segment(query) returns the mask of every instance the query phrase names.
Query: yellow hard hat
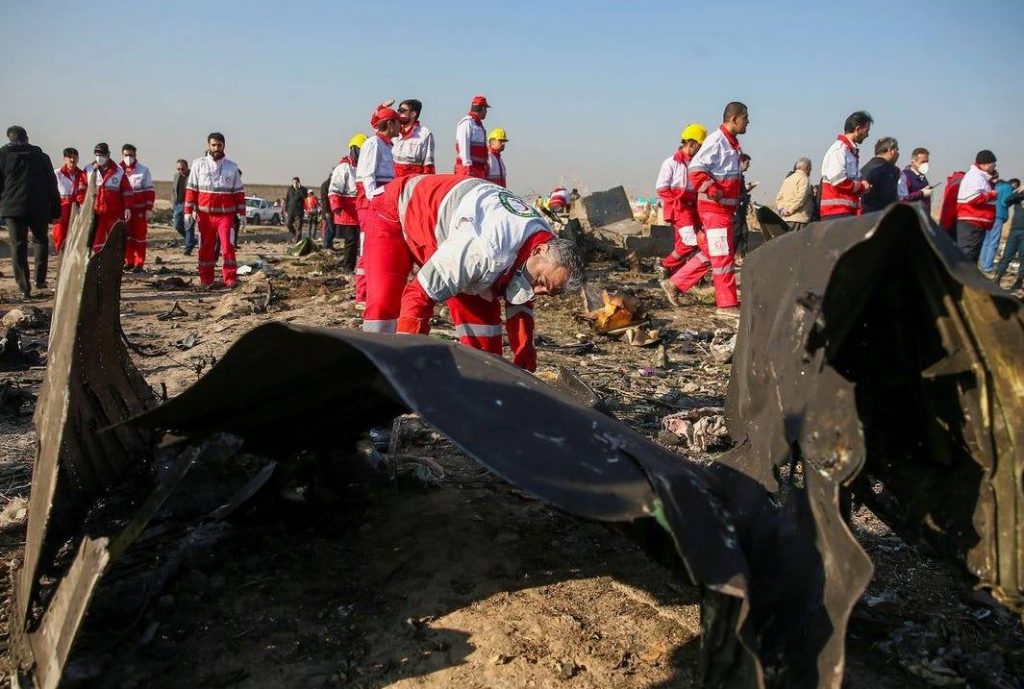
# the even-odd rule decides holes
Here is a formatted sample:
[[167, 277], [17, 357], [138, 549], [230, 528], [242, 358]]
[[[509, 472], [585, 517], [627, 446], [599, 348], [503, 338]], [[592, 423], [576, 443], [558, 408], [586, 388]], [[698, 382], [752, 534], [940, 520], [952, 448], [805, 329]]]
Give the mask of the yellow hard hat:
[[488, 140], [496, 139], [500, 141], [508, 141], [508, 139], [505, 130], [502, 128], [495, 128], [490, 131], [488, 136]]
[[348, 143], [348, 147], [361, 147], [363, 143], [367, 140], [367, 135], [360, 133], [358, 133], [350, 139]]
[[690, 123], [682, 130], [681, 137], [681, 141], [693, 140], [702, 145], [707, 135], [707, 129], [702, 125], [695, 123]]

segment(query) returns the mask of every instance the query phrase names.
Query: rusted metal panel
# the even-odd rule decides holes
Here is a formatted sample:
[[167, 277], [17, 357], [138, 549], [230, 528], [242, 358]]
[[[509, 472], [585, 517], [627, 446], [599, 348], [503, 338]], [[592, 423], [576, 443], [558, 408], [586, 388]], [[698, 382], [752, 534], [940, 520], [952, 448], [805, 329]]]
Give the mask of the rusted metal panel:
[[[143, 429], [123, 427], [105, 433], [100, 430], [153, 406], [155, 397], [128, 357], [120, 324], [120, 291], [125, 239], [125, 224], [116, 223], [103, 249], [90, 257], [91, 212], [75, 212], [61, 266], [49, 340], [47, 368], [34, 416], [38, 438], [23, 564], [17, 577], [12, 631], [14, 656], [24, 669], [40, 660], [51, 665], [57, 649], [49, 648], [45, 658], [34, 657], [32, 649], [57, 642], [51, 631], [64, 627], [59, 619], [39, 631], [46, 634], [39, 643], [28, 643], [26, 636], [36, 633], [46, 607], [37, 605], [40, 576], [54, 569], [54, 556], [69, 538], [82, 538], [82, 518], [89, 507], [130, 469], [149, 458], [151, 435]], [[76, 579], [88, 580], [100, 560], [84, 543], [69, 571]], [[55, 614], [72, 622], [76, 609], [69, 602]], [[83, 208], [90, 208], [95, 189], [91, 183]], [[57, 595], [55, 602], [67, 600]]]

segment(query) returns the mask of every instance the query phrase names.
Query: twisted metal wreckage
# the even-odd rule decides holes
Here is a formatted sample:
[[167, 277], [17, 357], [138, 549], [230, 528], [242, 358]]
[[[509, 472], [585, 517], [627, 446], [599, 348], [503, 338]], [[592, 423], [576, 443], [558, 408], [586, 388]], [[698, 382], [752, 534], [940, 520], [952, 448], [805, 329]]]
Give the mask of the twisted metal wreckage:
[[[1024, 426], [1020, 422], [1024, 405], [1024, 316], [1020, 303], [982, 277], [929, 219], [909, 206], [897, 206], [882, 214], [818, 224], [773, 240], [749, 256], [744, 272], [745, 299], [728, 398], [729, 431], [737, 446], [709, 467], [692, 463], [656, 445], [605, 413], [576, 403], [533, 377], [487, 354], [423, 337], [366, 336], [358, 332], [266, 324], [242, 336], [206, 376], [179, 396], [159, 405], [124, 348], [118, 313], [124, 228], [116, 227], [103, 251], [88, 259], [88, 219], [77, 217], [62, 269], [50, 340], [48, 367], [36, 414], [39, 439], [24, 560], [17, 581], [12, 631], [16, 687], [56, 687], [99, 578], [142, 531], [190, 466], [239, 449], [275, 457], [345, 443], [404, 412], [414, 411], [476, 461], [519, 488], [574, 516], [632, 524], [631, 532], [653, 550], [673, 553], [702, 592], [701, 676], [706, 687], [840, 687], [844, 669], [844, 639], [849, 615], [872, 575], [872, 564], [843, 521], [843, 499], [852, 492], [906, 537], [930, 542], [1006, 606], [1024, 611]], [[157, 429], [183, 437], [176, 463], [122, 519], [120, 533], [99, 534], [84, 517], [133, 469], [152, 463]], [[326, 407], [352, 423], [342, 431], [302, 421]], [[282, 351], [303, 351], [304, 357], [281, 357]]]

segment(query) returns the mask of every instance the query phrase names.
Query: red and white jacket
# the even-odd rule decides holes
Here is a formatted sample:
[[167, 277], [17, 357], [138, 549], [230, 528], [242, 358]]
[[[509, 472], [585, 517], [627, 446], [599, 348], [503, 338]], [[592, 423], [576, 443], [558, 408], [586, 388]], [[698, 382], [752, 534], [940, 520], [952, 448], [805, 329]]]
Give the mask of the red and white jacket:
[[358, 162], [356, 167], [357, 209], [363, 209], [368, 208], [371, 199], [384, 191], [384, 186], [395, 178], [395, 167], [392, 152], [392, 141], [386, 136], [378, 133], [365, 141], [361, 147]]
[[[737, 139], [722, 126], [707, 136], [701, 147], [688, 164], [687, 169], [689, 181], [697, 192], [697, 210], [700, 216], [713, 215], [721, 222], [722, 215], [730, 218], [735, 212], [742, 189], [742, 171], [740, 165], [741, 148]], [[711, 227], [705, 222], [705, 227]]]
[[[516, 272], [524, 264], [535, 247], [554, 238], [551, 228], [531, 206], [510, 192], [480, 179], [469, 179], [461, 175], [430, 175], [405, 178], [390, 187], [380, 214], [397, 218], [415, 262], [422, 266], [403, 298], [398, 332], [423, 332], [405, 321], [426, 322], [432, 313], [434, 303], [462, 294], [478, 295], [489, 300], [503, 296]], [[532, 372], [536, 367], [536, 354], [533, 343], [533, 302], [517, 305], [505, 303], [505, 321], [514, 364]]]
[[825, 154], [821, 169], [822, 177], [820, 211], [822, 217], [856, 214], [859, 208], [859, 199], [864, 190], [864, 183], [860, 180], [859, 161], [859, 149], [844, 135], [840, 135]]
[[155, 191], [151, 174], [149, 168], [137, 162], [130, 169], [123, 161], [118, 164], [129, 179], [133, 192], [133, 198], [131, 208], [133, 216], [140, 216], [153, 209], [155, 201]]
[[551, 210], [568, 208], [568, 193], [565, 188], [559, 187], [553, 189], [549, 197], [548, 205]]
[[470, 112], [457, 124], [455, 148], [456, 152], [455, 174], [486, 179], [489, 167], [489, 161], [486, 131], [478, 114]]
[[88, 185], [88, 181], [85, 171], [81, 169], [68, 170], [65, 165], [54, 170], [61, 204], [61, 223], [66, 225], [69, 221], [71, 207], [73, 203], [81, 206], [84, 202]]
[[435, 149], [433, 136], [429, 129], [416, 122], [409, 131], [402, 130], [393, 142], [392, 153], [394, 162], [395, 178], [418, 174], [435, 174], [434, 153]]
[[662, 203], [664, 220], [677, 229], [685, 226], [700, 227], [699, 217], [696, 208], [697, 194], [689, 175], [687, 166], [691, 160], [678, 149], [673, 156], [668, 158], [662, 163], [656, 182], [656, 192]]
[[330, 180], [328, 197], [335, 225], [359, 225], [356, 206], [357, 190], [355, 176], [355, 167], [347, 155], [341, 159], [333, 171]]
[[93, 211], [98, 214], [109, 217], [120, 218], [124, 217], [125, 211], [131, 208], [133, 204], [133, 192], [128, 178], [120, 166], [109, 160], [105, 168], [99, 168], [93, 163], [87, 164], [85, 171], [88, 180], [90, 175], [94, 176], [96, 183], [96, 192], [93, 203]]
[[997, 193], [993, 188], [990, 174], [973, 164], [961, 180], [957, 197], [957, 221], [963, 221], [983, 230], [989, 230], [993, 228], [996, 215], [996, 202]]
[[246, 212], [245, 199], [245, 191], [241, 176], [241, 172], [235, 163], [225, 157], [217, 160], [208, 154], [193, 161], [186, 186], [184, 209], [184, 214], [188, 215], [195, 212], [219, 215], [236, 214], [244, 217]]
[[502, 187], [507, 187], [507, 172], [500, 152], [489, 150], [489, 167], [487, 176], [487, 180]]

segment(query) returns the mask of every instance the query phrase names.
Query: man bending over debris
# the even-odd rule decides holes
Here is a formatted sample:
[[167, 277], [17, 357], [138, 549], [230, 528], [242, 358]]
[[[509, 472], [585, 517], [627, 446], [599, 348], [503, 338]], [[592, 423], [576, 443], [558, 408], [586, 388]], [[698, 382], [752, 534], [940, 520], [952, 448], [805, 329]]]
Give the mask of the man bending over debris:
[[[583, 263], [573, 242], [555, 237], [546, 221], [521, 198], [494, 184], [461, 175], [421, 175], [394, 180], [373, 202], [365, 237], [364, 252], [368, 290], [363, 329], [371, 332], [428, 333], [435, 302], [446, 301], [461, 344], [502, 356], [501, 301], [505, 302], [505, 324], [514, 364], [531, 372], [537, 367], [533, 339], [533, 297], [579, 290], [583, 277]], [[415, 279], [409, 282], [408, 277], [414, 265], [421, 267]]]

